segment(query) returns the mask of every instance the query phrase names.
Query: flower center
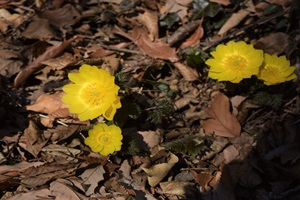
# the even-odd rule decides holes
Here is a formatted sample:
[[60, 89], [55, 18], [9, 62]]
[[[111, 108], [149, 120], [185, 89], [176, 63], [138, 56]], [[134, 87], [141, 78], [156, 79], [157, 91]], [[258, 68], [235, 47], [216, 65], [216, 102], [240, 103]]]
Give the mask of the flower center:
[[278, 69], [279, 68], [274, 66], [268, 65], [266, 66], [265, 66], [261, 72], [261, 76], [266, 77], [268, 77], [276, 79], [281, 73], [282, 72]]
[[98, 144], [99, 143], [103, 145], [109, 145], [111, 142], [112, 138], [111, 134], [110, 134], [107, 132], [101, 132], [97, 137]]
[[242, 70], [246, 68], [246, 65], [247, 61], [244, 57], [237, 55], [230, 55], [232, 56], [228, 56], [225, 61], [225, 66], [230, 69], [233, 70]]
[[96, 82], [91, 82], [85, 86], [83, 90], [83, 94], [86, 98], [88, 104], [99, 105], [101, 105], [104, 97], [105, 96], [105, 92], [103, 87], [100, 83]]

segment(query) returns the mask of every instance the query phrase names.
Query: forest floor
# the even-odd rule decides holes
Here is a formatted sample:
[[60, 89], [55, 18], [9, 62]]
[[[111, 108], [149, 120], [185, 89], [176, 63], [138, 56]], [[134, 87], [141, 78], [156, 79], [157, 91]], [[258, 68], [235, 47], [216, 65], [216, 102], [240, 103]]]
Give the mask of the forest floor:
[[[230, 41], [243, 41], [267, 53], [286, 57], [296, 69], [295, 74], [299, 77], [300, 63], [300, 5], [298, 0], [103, 0], [70, 1], [22, 0], [16, 1], [0, 0], [0, 7], [0, 150], [0, 199], [18, 200], [49, 199], [63, 200], [90, 199], [148, 199], [175, 200], [179, 199], [246, 200], [300, 200], [300, 120], [299, 78], [270, 86], [261, 86], [258, 90], [254, 84], [241, 84], [219, 81], [208, 77], [210, 67], [205, 63], [220, 44], [226, 44]], [[68, 77], [69, 72], [76, 73], [83, 64], [93, 65], [106, 70], [115, 78], [115, 83], [120, 87], [119, 94], [122, 106], [116, 112], [113, 121], [109, 122], [101, 116], [92, 120], [80, 121], [61, 100], [65, 93], [61, 90], [64, 85], [71, 83]], [[84, 142], [89, 130], [98, 123], [115, 124], [121, 128], [123, 137], [121, 150], [105, 156], [91, 150]]]

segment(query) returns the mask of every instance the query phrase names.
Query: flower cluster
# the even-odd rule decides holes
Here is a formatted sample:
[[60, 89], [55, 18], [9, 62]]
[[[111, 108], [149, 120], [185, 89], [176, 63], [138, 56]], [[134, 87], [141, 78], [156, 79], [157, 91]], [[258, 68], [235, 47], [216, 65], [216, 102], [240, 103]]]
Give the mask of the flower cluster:
[[[121, 107], [120, 97], [118, 95], [119, 87], [114, 82], [114, 76], [111, 76], [108, 71], [97, 67], [84, 64], [79, 69], [79, 73], [69, 73], [68, 77], [73, 83], [65, 85], [62, 89], [66, 93], [62, 98], [63, 103], [68, 104], [70, 112], [78, 115], [79, 120], [83, 121], [87, 120], [91, 120], [101, 116], [108, 120], [112, 120], [115, 114], [117, 109]], [[103, 155], [107, 155], [112, 152], [120, 150], [122, 137], [120, 128], [114, 125], [108, 126], [104, 123], [102, 123], [94, 126], [94, 127], [89, 133], [89, 137], [85, 141], [86, 144], [90, 146], [93, 151], [98, 152]]]
[[294, 66], [290, 66], [290, 62], [283, 56], [270, 55], [260, 50], [255, 49], [252, 44], [248, 44], [242, 41], [236, 42], [231, 41], [224, 45], [222, 44], [217, 46], [216, 50], [210, 53], [214, 57], [207, 60], [206, 64], [210, 66], [208, 76], [213, 79], [217, 79], [219, 81], [229, 81], [235, 83], [239, 83], [242, 79], [249, 78], [253, 75], [257, 76], [261, 80], [263, 81], [265, 85], [273, 85], [288, 81], [296, 78]]

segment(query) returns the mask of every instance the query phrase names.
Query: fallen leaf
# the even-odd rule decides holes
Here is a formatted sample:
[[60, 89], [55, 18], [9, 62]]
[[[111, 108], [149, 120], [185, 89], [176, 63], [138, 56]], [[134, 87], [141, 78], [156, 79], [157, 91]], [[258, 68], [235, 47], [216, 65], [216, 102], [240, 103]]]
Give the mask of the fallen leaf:
[[214, 132], [216, 135], [224, 137], [233, 137], [240, 136], [241, 130], [241, 126], [239, 122], [236, 117], [230, 111], [230, 103], [228, 97], [221, 93], [215, 97], [215, 98], [212, 103], [211, 107], [206, 110], [205, 112], [212, 117], [212, 118], [205, 120], [201, 120], [201, 123], [206, 132]]
[[20, 193], [15, 195], [8, 198], [8, 200], [21, 200], [19, 199], [25, 200], [42, 199], [49, 199], [49, 198], [51, 195], [51, 191], [48, 189], [37, 189], [39, 190], [29, 191], [25, 193]]
[[178, 157], [174, 154], [171, 153], [170, 155], [170, 159], [165, 163], [156, 164], [149, 168], [146, 168], [142, 167], [143, 170], [147, 173], [148, 177], [148, 181], [150, 186], [155, 187], [169, 172], [175, 164], [179, 161]]
[[29, 121], [29, 125], [27, 129], [25, 129], [24, 133], [26, 140], [26, 145], [25, 149], [35, 157], [37, 157], [37, 156], [42, 149], [42, 148], [47, 142], [44, 138], [43, 131], [38, 128], [33, 121]]
[[150, 38], [152, 41], [156, 38], [157, 38], [159, 33], [158, 22], [158, 18], [157, 14], [154, 13], [148, 10], [145, 10], [143, 14], [140, 13], [137, 17], [138, 21], [144, 25], [145, 26], [146, 26], [150, 34]]
[[37, 39], [42, 41], [46, 41], [54, 37], [54, 34], [52, 28], [51, 28], [48, 20], [46, 19], [36, 17], [29, 25], [26, 29], [22, 34], [22, 36], [23, 36], [30, 39]]
[[11, 172], [18, 172], [18, 176], [19, 175], [21, 171], [22, 172], [31, 167], [35, 167], [45, 164], [42, 162], [29, 162], [23, 161], [14, 165], [6, 165], [0, 166], [0, 173], [1, 175]]
[[157, 131], [138, 131], [137, 133], [143, 136], [143, 139], [146, 144], [151, 148], [159, 144], [160, 144], [160, 143], [162, 139], [160, 132], [160, 130], [155, 130]]
[[242, 103], [247, 97], [239, 95], [235, 95], [237, 96], [232, 97], [230, 100], [232, 107], [232, 115], [233, 113], [236, 117], [238, 115], [239, 109], [239, 108]]
[[175, 62], [179, 60], [179, 59], [176, 53], [176, 49], [175, 48], [171, 48], [168, 44], [163, 41], [159, 39], [154, 39], [156, 40], [152, 41], [147, 32], [147, 31], [140, 27], [135, 27], [132, 31], [131, 33], [127, 33], [120, 29], [117, 26], [115, 32], [129, 39], [137, 45], [140, 49], [143, 52], [149, 56], [156, 59], [157, 58], [169, 60], [173, 62]]
[[89, 196], [89, 195], [93, 194], [95, 189], [100, 181], [104, 180], [103, 173], [104, 175], [105, 171], [102, 165], [97, 166], [97, 167], [85, 170], [79, 177], [82, 178], [82, 183], [87, 189], [85, 192], [85, 194]]
[[63, 179], [58, 179], [50, 184], [50, 188], [52, 195], [50, 195], [55, 197], [55, 200], [85, 200], [89, 199], [85, 196], [76, 191], [71, 181]]
[[224, 156], [226, 162], [224, 163], [226, 164], [230, 163], [232, 161], [239, 155], [239, 151], [232, 145], [229, 146], [222, 151], [224, 152], [222, 152]]
[[172, 46], [179, 41], [181, 41], [186, 38], [189, 34], [193, 32], [198, 28], [201, 23], [199, 25], [199, 21], [194, 21], [187, 23], [180, 27], [169, 37], [168, 38], [168, 43], [171, 47]]
[[176, 0], [167, 0], [164, 6], [160, 7], [160, 9], [159, 10], [161, 15], [168, 13], [177, 13], [180, 18], [182, 19], [186, 17], [187, 15], [188, 6], [193, 2], [189, 1], [182, 1], [182, 0], [177, 2]]
[[65, 4], [63, 7], [53, 10], [48, 9], [41, 13], [40, 16], [42, 18], [48, 19], [50, 24], [51, 24], [60, 28], [62, 28], [66, 26], [70, 26], [73, 25], [81, 19], [81, 15], [77, 10], [72, 4]]
[[210, 0], [210, 2], [213, 2], [221, 4], [227, 6], [227, 5], [231, 4], [230, 0]]
[[61, 100], [62, 96], [66, 93], [62, 92], [57, 92], [59, 93], [51, 94], [44, 94], [39, 97], [34, 104], [26, 106], [26, 109], [29, 110], [37, 112], [45, 113], [50, 115], [51, 113], [58, 114], [53, 112], [57, 111], [59, 109], [69, 108], [67, 107], [69, 106], [63, 103], [62, 102]]
[[0, 58], [0, 74], [4, 76], [9, 78], [11, 77], [20, 71], [20, 69], [23, 63], [22, 61], [10, 59], [4, 59]]
[[182, 48], [193, 47], [199, 44], [200, 43], [200, 39], [204, 36], [204, 30], [202, 26], [202, 21], [201, 19], [200, 25], [198, 27], [191, 36], [182, 43], [180, 47]]
[[187, 196], [186, 195], [190, 193], [194, 193], [194, 191], [187, 191], [188, 188], [194, 188], [194, 184], [189, 182], [180, 182], [170, 181], [168, 182], [163, 182], [159, 184], [161, 188], [163, 193], [165, 194], [176, 195], [187, 198]]
[[244, 10], [240, 10], [236, 13], [233, 13], [231, 16], [221, 28], [218, 33], [218, 35], [223, 35], [225, 33], [229, 30], [237, 26], [244, 18], [250, 14], [250, 11], [246, 10], [242, 9]]
[[271, 54], [275, 54], [277, 55], [283, 53], [288, 46], [290, 42], [289, 41], [289, 35], [286, 34], [282, 32], [279, 32], [275, 33], [270, 33], [269, 35], [262, 37], [258, 40], [254, 46], [255, 48], [263, 50], [264, 52], [273, 55]]
[[72, 41], [73, 41], [78, 37], [73, 37], [58, 44], [47, 49], [43, 54], [39, 56], [32, 62], [27, 65], [27, 67], [26, 67], [20, 71], [16, 77], [15, 76], [14, 85], [15, 87], [19, 87], [31, 74], [37, 70], [39, 70], [44, 65], [41, 63], [49, 59], [53, 58], [63, 51], [64, 49], [70, 45]]
[[177, 62], [175, 63], [174, 64], [174, 65], [178, 70], [183, 77], [186, 81], [194, 81], [198, 79], [199, 77], [199, 76], [196, 70], [193, 69], [184, 64]]

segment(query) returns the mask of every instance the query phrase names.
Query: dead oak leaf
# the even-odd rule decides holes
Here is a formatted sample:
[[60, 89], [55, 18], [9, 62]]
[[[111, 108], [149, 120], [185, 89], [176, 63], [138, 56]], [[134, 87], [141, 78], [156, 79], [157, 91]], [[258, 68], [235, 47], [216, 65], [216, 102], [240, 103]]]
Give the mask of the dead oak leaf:
[[214, 132], [216, 135], [224, 137], [233, 137], [240, 136], [241, 132], [241, 126], [237, 118], [230, 111], [230, 102], [227, 96], [221, 93], [220, 94], [216, 96], [212, 103], [211, 107], [206, 110], [205, 112], [212, 117], [212, 118], [205, 120], [201, 120], [201, 123], [203, 127], [206, 132]]
[[114, 32], [125, 37], [129, 39], [137, 45], [142, 52], [155, 59], [159, 58], [160, 59], [171, 60], [169, 61], [175, 62], [179, 60], [179, 59], [176, 53], [176, 49], [171, 47], [165, 42], [159, 39], [155, 39], [153, 42], [146, 30], [140, 27], [135, 27], [132, 31], [131, 33], [127, 33], [120, 29], [120, 28], [116, 27]]

